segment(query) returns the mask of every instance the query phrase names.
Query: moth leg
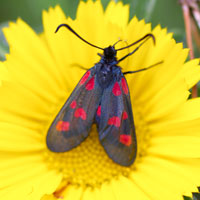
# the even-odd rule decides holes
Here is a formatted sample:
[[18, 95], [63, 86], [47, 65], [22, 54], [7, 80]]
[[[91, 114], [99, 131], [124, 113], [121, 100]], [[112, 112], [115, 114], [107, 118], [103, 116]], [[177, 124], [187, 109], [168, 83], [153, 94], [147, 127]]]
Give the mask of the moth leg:
[[89, 70], [89, 68], [86, 68], [77, 63], [74, 63], [70, 65], [73, 67], [77, 67], [84, 70]]
[[120, 59], [119, 59], [117, 63], [121, 62], [123, 60], [129, 56], [133, 54], [145, 43], [148, 39], [147, 39], [143, 42], [131, 52], [126, 55]]
[[158, 62], [148, 67], [140, 69], [135, 71], [131, 71], [123, 72], [123, 75], [135, 73], [142, 71], [144, 71], [151, 68], [163, 63], [165, 61], [162, 61]]
[[103, 54], [99, 53], [96, 54], [102, 58], [103, 56]]

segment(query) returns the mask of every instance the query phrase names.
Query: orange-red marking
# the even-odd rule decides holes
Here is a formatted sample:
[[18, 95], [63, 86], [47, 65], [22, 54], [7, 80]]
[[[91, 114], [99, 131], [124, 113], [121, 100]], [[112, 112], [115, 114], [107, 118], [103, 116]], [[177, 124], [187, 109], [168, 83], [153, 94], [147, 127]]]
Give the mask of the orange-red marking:
[[122, 78], [121, 81], [122, 84], [122, 88], [125, 94], [128, 94], [128, 88], [125, 78]]
[[71, 102], [70, 107], [73, 109], [75, 109], [77, 105], [76, 101], [75, 100]]
[[66, 121], [58, 121], [58, 123], [56, 125], [56, 129], [59, 131], [68, 131], [70, 126], [70, 123]]
[[100, 116], [101, 116], [101, 105], [99, 105], [97, 109], [97, 115]]
[[130, 146], [132, 142], [131, 139], [131, 135], [122, 134], [121, 136], [120, 134], [120, 142], [125, 145], [128, 146]]
[[120, 127], [121, 122], [119, 117], [115, 116], [113, 117], [112, 117], [108, 120], [108, 124], [111, 125], [113, 125], [117, 127]]
[[82, 78], [80, 82], [80, 85], [83, 85], [87, 80], [90, 75], [90, 73], [92, 72], [88, 71], [86, 73]]
[[86, 116], [87, 118], [85, 110], [82, 108], [78, 108], [78, 110], [77, 108], [74, 114], [74, 115], [76, 118], [80, 118], [84, 120], [86, 120]]
[[118, 82], [115, 82], [114, 87], [113, 85], [112, 93], [116, 96], [120, 96], [121, 95], [121, 91], [120, 86]]
[[126, 111], [123, 111], [122, 116], [123, 121], [124, 120], [128, 118], [128, 115]]
[[95, 83], [94, 78], [93, 76], [88, 82], [85, 87], [86, 87], [87, 90], [93, 90], [94, 88]]

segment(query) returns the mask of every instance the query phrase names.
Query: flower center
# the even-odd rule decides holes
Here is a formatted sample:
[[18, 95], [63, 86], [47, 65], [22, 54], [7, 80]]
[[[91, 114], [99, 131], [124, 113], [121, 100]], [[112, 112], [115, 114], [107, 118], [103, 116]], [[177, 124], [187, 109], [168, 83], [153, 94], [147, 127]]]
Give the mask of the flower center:
[[144, 119], [140, 112], [136, 112], [134, 116], [135, 123], [137, 136], [138, 150], [137, 158], [135, 162], [129, 167], [124, 167], [117, 164], [112, 161], [107, 155], [99, 141], [96, 125], [93, 125], [90, 133], [87, 139], [83, 142], [77, 147], [67, 152], [63, 153], [54, 153], [47, 149], [45, 153], [45, 160], [47, 160], [50, 168], [56, 169], [63, 174], [63, 182], [78, 185], [93, 187], [99, 187], [102, 183], [107, 182], [121, 175], [125, 176], [129, 176], [130, 173], [135, 170], [135, 166], [140, 158], [145, 154], [145, 151], [148, 144], [148, 139], [149, 133], [147, 124]]

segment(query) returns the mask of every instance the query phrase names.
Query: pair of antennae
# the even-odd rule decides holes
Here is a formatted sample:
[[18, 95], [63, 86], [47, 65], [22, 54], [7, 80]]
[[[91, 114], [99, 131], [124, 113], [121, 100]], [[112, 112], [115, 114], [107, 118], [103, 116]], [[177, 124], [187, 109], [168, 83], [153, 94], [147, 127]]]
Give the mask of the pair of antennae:
[[[99, 49], [104, 50], [104, 48], [99, 47], [93, 44], [92, 44], [84, 39], [78, 34], [67, 24], [60, 24], [57, 28], [55, 32], [56, 34], [61, 27], [65, 27], [74, 34], [80, 39], [91, 46], [92, 46]], [[149, 33], [147, 34], [140, 39], [133, 43], [125, 47], [118, 49], [115, 50], [118, 51], [119, 51], [130, 47], [140, 42], [141, 41], [142, 41], [147, 38], [152, 38], [152, 39], [155, 45], [155, 38], [153, 34]], [[113, 45], [114, 46], [116, 43]]]

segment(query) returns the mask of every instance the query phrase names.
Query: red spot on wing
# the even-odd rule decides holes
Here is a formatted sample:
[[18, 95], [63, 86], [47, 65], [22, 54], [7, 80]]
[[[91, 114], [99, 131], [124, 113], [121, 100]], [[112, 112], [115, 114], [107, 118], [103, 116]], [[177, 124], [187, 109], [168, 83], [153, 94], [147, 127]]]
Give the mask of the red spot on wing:
[[125, 145], [128, 146], [130, 146], [132, 142], [131, 137], [131, 135], [122, 134], [121, 136], [120, 134], [120, 142]]
[[121, 122], [119, 117], [115, 116], [113, 117], [112, 117], [108, 120], [108, 124], [111, 125], [113, 125], [117, 127], [120, 127]]
[[128, 94], [128, 88], [125, 78], [122, 78], [121, 81], [122, 84], [122, 88], [125, 94]]
[[115, 82], [114, 87], [113, 85], [112, 93], [116, 96], [120, 96], [121, 95], [121, 91], [120, 86], [118, 82]]
[[74, 109], [76, 108], [77, 104], [75, 100], [73, 101], [72, 102], [70, 105], [71, 108]]
[[74, 114], [74, 115], [76, 118], [80, 118], [84, 120], [86, 120], [86, 113], [84, 109], [82, 108], [78, 108], [78, 110], [77, 108]]
[[101, 106], [98, 106], [97, 111], [97, 115], [100, 116], [101, 116]]
[[124, 120], [128, 118], [128, 115], [126, 111], [123, 111], [122, 116], [123, 121]]
[[80, 82], [80, 85], [83, 85], [87, 80], [91, 72], [89, 71], [88, 70], [82, 78]]
[[56, 129], [59, 131], [68, 131], [70, 126], [70, 123], [66, 121], [58, 121], [58, 123], [56, 125]]
[[94, 77], [92, 77], [88, 82], [85, 87], [86, 87], [87, 90], [93, 90], [94, 88], [95, 80], [94, 82]]

